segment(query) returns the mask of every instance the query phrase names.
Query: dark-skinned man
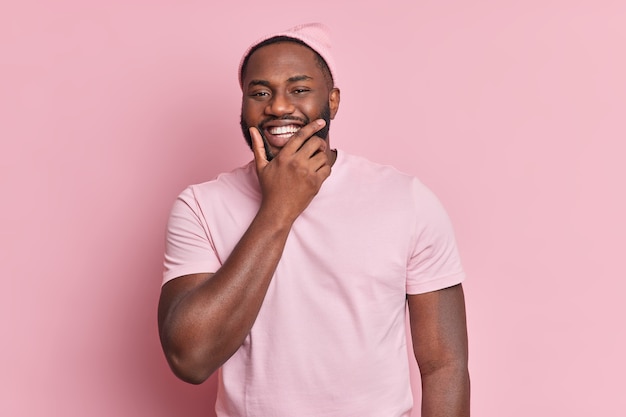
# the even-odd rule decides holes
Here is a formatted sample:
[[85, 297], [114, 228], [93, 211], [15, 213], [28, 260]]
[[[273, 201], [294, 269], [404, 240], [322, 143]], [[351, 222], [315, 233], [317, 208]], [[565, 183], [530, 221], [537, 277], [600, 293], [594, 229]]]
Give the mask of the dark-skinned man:
[[270, 35], [254, 43], [243, 55], [238, 76], [242, 90], [241, 126], [255, 160], [214, 180], [187, 188], [176, 200], [168, 223], [164, 278], [159, 308], [159, 327], [163, 349], [175, 375], [197, 385], [219, 370], [219, 383], [216, 410], [218, 417], [321, 417], [378, 417], [409, 416], [413, 407], [406, 350], [405, 319], [407, 303], [414, 351], [422, 377], [422, 417], [469, 417], [469, 380], [464, 296], [461, 283], [465, 279], [449, 219], [435, 196], [416, 178], [331, 147], [329, 129], [341, 102], [326, 26], [310, 23]]

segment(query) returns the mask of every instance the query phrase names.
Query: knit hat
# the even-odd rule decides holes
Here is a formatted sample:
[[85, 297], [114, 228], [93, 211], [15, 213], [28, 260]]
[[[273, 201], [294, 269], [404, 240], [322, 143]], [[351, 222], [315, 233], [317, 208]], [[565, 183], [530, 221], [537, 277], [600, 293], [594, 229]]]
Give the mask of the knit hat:
[[329, 30], [326, 26], [320, 23], [310, 23], [296, 26], [281, 32], [273, 33], [263, 37], [255, 42], [247, 48], [240, 61], [238, 74], [240, 86], [242, 86], [242, 67], [244, 62], [250, 53], [256, 46], [265, 41], [275, 37], [284, 36], [297, 39], [303, 42], [321, 56], [327, 64], [334, 82], [337, 83], [336, 68], [331, 52], [331, 46]]

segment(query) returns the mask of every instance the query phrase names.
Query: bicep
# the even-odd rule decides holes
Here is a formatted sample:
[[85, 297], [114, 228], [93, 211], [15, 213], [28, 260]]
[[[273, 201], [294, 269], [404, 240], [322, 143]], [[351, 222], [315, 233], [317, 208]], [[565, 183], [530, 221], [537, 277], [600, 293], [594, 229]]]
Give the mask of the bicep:
[[450, 364], [467, 364], [467, 332], [464, 295], [462, 285], [458, 284], [454, 286], [440, 290], [414, 295], [408, 295], [408, 301], [412, 339], [415, 356], [422, 373], [428, 373]]

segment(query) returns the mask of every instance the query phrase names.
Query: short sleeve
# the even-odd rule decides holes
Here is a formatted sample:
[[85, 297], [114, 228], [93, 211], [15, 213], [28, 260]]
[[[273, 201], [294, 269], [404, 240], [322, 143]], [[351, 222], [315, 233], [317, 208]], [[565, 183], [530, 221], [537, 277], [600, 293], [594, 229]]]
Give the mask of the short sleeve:
[[444, 208], [436, 196], [426, 187], [416, 180], [413, 186], [414, 199], [416, 214], [415, 232], [412, 243], [412, 251], [409, 257], [407, 268], [407, 279], [406, 290], [407, 294], [418, 294], [434, 291], [452, 286], [460, 283], [465, 279], [451, 222]]
[[189, 187], [180, 194], [173, 205], [167, 225], [163, 280], [162, 285], [175, 278], [194, 273], [206, 273], [215, 272], [221, 265], [210, 237], [209, 231], [193, 191], [193, 187]]

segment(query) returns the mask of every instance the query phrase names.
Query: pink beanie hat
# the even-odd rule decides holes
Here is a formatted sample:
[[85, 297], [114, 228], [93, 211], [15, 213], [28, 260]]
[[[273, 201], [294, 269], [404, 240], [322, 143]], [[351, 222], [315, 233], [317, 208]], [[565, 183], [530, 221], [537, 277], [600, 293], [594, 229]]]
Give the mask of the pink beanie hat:
[[281, 32], [273, 33], [263, 37], [255, 42], [247, 48], [240, 61], [238, 74], [240, 86], [242, 86], [242, 67], [244, 62], [250, 53], [258, 44], [275, 37], [284, 36], [297, 39], [303, 42], [321, 56], [327, 64], [334, 82], [337, 82], [335, 63], [331, 53], [331, 46], [329, 30], [326, 26], [320, 23], [310, 23], [296, 26]]

